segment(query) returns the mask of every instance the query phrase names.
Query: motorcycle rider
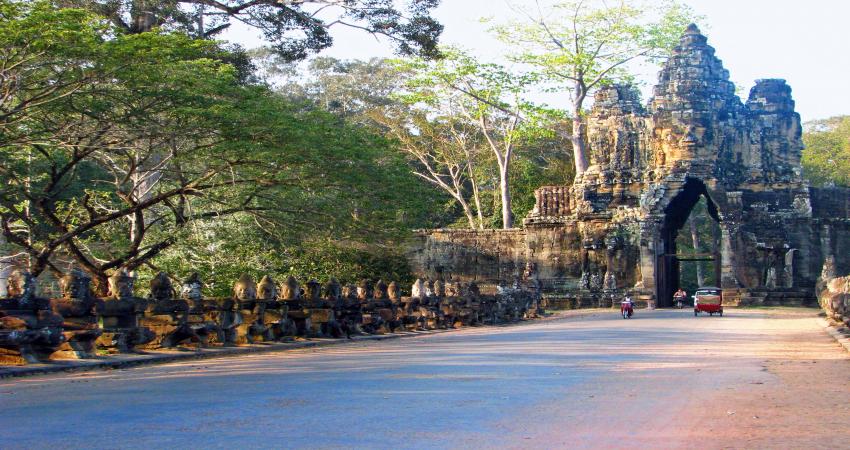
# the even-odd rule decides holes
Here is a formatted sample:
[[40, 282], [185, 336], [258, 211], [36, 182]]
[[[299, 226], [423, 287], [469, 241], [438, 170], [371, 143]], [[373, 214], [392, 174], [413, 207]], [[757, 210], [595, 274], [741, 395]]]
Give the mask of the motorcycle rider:
[[634, 304], [631, 298], [628, 294], [626, 294], [623, 299], [621, 303], [621, 309], [627, 311], [629, 315], [633, 314], [633, 310]]
[[687, 292], [685, 291], [680, 287], [674, 294], [673, 297], [677, 307], [681, 308], [684, 303], [684, 302], [687, 297]]

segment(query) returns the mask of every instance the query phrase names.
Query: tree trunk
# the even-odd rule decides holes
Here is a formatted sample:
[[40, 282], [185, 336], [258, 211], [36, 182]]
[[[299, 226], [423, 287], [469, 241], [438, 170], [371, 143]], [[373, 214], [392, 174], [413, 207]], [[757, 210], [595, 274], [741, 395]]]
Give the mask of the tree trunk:
[[6, 239], [4, 234], [0, 233], [0, 298], [5, 298], [7, 295], [7, 280], [12, 270], [12, 265], [6, 253]]
[[[696, 218], [693, 215], [688, 218], [688, 223], [691, 236], [692, 240], [692, 244], [694, 249], [694, 253], [700, 253], [700, 242]], [[700, 287], [705, 285], [705, 281], [701, 261], [697, 261], [696, 269], [697, 283]]]
[[475, 218], [467, 201], [463, 197], [459, 191], [456, 199], [461, 206], [468, 221], [471, 229], [475, 229], [476, 227]]
[[478, 224], [477, 229], [484, 229], [484, 221], [480, 197], [480, 194], [477, 183], [475, 180], [474, 175], [471, 163], [468, 166], [468, 172], [469, 178], [472, 188], [472, 193], [477, 215]]
[[580, 114], [580, 108], [577, 108], [573, 119], [572, 134], [570, 140], [572, 144], [576, 176], [583, 174], [587, 169], [588, 165], [586, 151], [586, 145], [584, 135], [585, 125]]
[[513, 227], [513, 218], [511, 208], [511, 196], [509, 188], [509, 182], [508, 177], [509, 173], [508, 168], [508, 161], [505, 161], [504, 165], [500, 167], [500, 189], [502, 208], [502, 213], [503, 229], [509, 229]]

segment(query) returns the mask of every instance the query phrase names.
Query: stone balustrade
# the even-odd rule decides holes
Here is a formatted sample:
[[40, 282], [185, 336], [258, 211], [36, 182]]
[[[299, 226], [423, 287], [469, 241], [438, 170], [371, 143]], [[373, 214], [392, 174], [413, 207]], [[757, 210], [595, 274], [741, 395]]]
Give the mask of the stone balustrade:
[[269, 275], [257, 282], [245, 274], [235, 283], [230, 298], [204, 298], [202, 283], [197, 274], [191, 274], [177, 290], [166, 273], [160, 273], [152, 280], [148, 298], [134, 297], [134, 278], [125, 272], [118, 272], [109, 279], [109, 294], [103, 298], [93, 297], [89, 286], [90, 278], [78, 270], [74, 270], [62, 279], [62, 299], [46, 299], [37, 297], [33, 280], [29, 273], [18, 271], [10, 278], [9, 298], [0, 299], [0, 365], [43, 362], [55, 359], [102, 357], [109, 354], [172, 348], [197, 349], [213, 346], [233, 346], [291, 340], [296, 337], [350, 337], [355, 334], [375, 334], [495, 324], [536, 317], [541, 311], [538, 291], [517, 288], [504, 288], [494, 295], [482, 295], [476, 284], [447, 280], [416, 280], [409, 296], [403, 296], [397, 282], [362, 280], [355, 285], [343, 286], [333, 278], [323, 285], [314, 279], [302, 284], [291, 276], [278, 285]]

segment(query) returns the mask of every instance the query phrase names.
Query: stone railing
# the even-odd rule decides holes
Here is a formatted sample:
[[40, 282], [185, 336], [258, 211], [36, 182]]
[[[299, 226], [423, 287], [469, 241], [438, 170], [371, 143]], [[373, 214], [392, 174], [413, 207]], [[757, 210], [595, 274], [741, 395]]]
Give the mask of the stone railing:
[[16, 272], [10, 279], [9, 297], [0, 300], [0, 364], [25, 364], [64, 358], [95, 358], [105, 354], [131, 352], [136, 350], [182, 347], [236, 346], [254, 343], [292, 340], [295, 336], [340, 338], [354, 334], [375, 334], [500, 323], [536, 317], [541, 310], [537, 290], [503, 289], [496, 295], [482, 295], [476, 284], [438, 280], [417, 280], [408, 296], [402, 296], [397, 283], [362, 281], [356, 284], [342, 285], [333, 279], [323, 285], [312, 279], [303, 285], [291, 276], [279, 284], [266, 275], [258, 284], [245, 274], [234, 284], [232, 296], [223, 298], [207, 298], [202, 295], [203, 285], [195, 274], [186, 279], [178, 293], [165, 273], [161, 273], [152, 281], [148, 298], [133, 296], [133, 278], [121, 271], [109, 279], [110, 295], [103, 298], [93, 297], [89, 287], [90, 279], [81, 271], [74, 271], [59, 281], [63, 298], [49, 299], [36, 296], [34, 279], [25, 272]]

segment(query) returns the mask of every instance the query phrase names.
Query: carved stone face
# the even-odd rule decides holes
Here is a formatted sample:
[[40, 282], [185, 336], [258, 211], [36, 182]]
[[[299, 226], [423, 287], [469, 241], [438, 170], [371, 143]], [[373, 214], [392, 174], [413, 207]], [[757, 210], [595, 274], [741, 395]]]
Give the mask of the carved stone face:
[[175, 292], [171, 280], [165, 272], [160, 272], [150, 281], [150, 298], [157, 300], [168, 300], [173, 299]]
[[380, 279], [376, 284], [374, 289], [373, 296], [374, 299], [384, 299], [388, 298], [388, 286]]
[[389, 285], [387, 289], [387, 294], [390, 300], [395, 301], [399, 300], [400, 298], [400, 294], [399, 290], [398, 285], [395, 281], [392, 281]]
[[234, 297], [239, 300], [245, 301], [246, 300], [255, 300], [257, 297], [257, 286], [252, 277], [247, 274], [243, 274], [238, 281], [234, 284], [233, 291]]
[[14, 270], [8, 278], [7, 292], [9, 297], [15, 297], [23, 299], [29, 299], [35, 295], [35, 282], [34, 278], [30, 272], [23, 270]]
[[331, 278], [325, 286], [325, 295], [326, 299], [331, 300], [339, 300], [342, 296], [342, 288], [338, 281], [334, 278]]
[[307, 300], [314, 301], [319, 301], [321, 294], [321, 286], [319, 282], [315, 280], [311, 280], [306, 283], [305, 290], [305, 295]]
[[359, 282], [356, 289], [357, 298], [360, 300], [368, 300], [371, 289], [371, 283], [367, 280], [364, 279]]
[[414, 283], [411, 290], [411, 297], [421, 299], [425, 297], [425, 289], [423, 280], [421, 278], [417, 278]]
[[435, 296], [441, 297], [445, 296], [446, 291], [445, 290], [445, 285], [443, 281], [438, 279], [434, 282], [433, 286], [433, 291]]
[[280, 293], [281, 299], [286, 300], [297, 300], [300, 296], [300, 287], [298, 283], [294, 277], [290, 275], [287, 278], [281, 286]]
[[277, 288], [276, 284], [270, 276], [265, 275], [261, 280], [257, 287], [257, 298], [262, 300], [271, 301], [275, 300], [278, 295]]
[[108, 279], [109, 291], [109, 297], [117, 299], [128, 299], [133, 297], [134, 291], [134, 278], [130, 276], [127, 272], [122, 270], [115, 273]]
[[63, 298], [68, 299], [86, 299], [90, 294], [90, 286], [91, 278], [86, 274], [78, 269], [75, 269], [70, 272], [61, 278], [59, 282], [60, 288]]

